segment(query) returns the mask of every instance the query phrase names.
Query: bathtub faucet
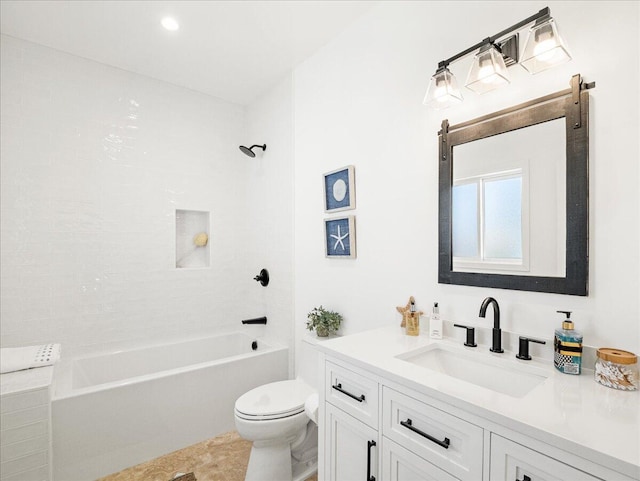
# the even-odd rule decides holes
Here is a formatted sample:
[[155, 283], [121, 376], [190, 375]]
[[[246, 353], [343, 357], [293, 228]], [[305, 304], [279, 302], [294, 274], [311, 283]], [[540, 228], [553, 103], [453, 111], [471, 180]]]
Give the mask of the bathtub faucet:
[[267, 318], [268, 317], [264, 316], [262, 317], [244, 320], [241, 320], [242, 324], [267, 324]]

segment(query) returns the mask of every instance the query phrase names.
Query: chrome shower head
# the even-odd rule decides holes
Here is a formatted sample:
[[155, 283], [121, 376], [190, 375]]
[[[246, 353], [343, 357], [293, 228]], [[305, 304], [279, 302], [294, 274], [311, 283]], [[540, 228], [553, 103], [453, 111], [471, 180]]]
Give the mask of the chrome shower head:
[[253, 149], [257, 147], [258, 148], [262, 149], [264, 152], [266, 149], [266, 144], [262, 144], [264, 145], [253, 145], [249, 148], [245, 146], [239, 146], [239, 148], [243, 153], [252, 158], [256, 156], [256, 155], [253, 151]]

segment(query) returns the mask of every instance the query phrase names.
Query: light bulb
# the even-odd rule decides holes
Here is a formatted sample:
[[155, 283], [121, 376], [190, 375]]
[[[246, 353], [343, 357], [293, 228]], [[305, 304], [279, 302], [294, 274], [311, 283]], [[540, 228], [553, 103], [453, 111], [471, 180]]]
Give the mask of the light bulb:
[[567, 47], [557, 30], [557, 26], [554, 20], [550, 18], [549, 19], [531, 27], [525, 48], [520, 62], [521, 66], [533, 74], [537, 73], [551, 67], [572, 60]]
[[448, 90], [446, 84], [446, 82], [441, 81], [436, 83], [436, 86], [434, 90], [434, 99], [435, 99], [441, 102], [445, 100], [447, 93], [448, 95]]
[[538, 60], [542, 62], [547, 62], [551, 60], [557, 54], [556, 49], [557, 45], [554, 39], [550, 38], [538, 43], [534, 48], [533, 53]]
[[495, 79], [495, 70], [490, 64], [489, 66], [481, 67], [479, 71], [478, 76], [481, 82], [486, 83], [492, 83]]
[[179, 29], [179, 25], [177, 21], [174, 18], [170, 17], [165, 17], [161, 20], [161, 24], [166, 30], [171, 31], [175, 31]]

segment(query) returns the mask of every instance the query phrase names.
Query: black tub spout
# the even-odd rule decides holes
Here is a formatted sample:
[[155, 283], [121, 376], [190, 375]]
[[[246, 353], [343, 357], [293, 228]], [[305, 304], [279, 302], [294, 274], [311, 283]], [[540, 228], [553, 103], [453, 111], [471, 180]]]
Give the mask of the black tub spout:
[[267, 324], [267, 318], [268, 317], [265, 316], [261, 317], [251, 319], [243, 320], [242, 319], [242, 324]]

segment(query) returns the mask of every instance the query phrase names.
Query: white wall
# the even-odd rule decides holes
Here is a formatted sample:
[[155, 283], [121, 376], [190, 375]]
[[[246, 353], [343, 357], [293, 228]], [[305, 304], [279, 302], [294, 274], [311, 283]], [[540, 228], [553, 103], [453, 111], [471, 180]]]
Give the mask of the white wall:
[[[320, 304], [345, 314], [344, 334], [400, 322], [395, 307], [414, 294], [422, 310], [438, 299], [444, 318], [486, 326], [491, 322], [476, 318], [481, 299], [491, 294], [501, 302], [505, 329], [548, 338], [560, 321], [555, 309], [571, 309], [589, 344], [640, 350], [638, 335], [639, 295], [638, 108], [638, 58], [638, 5], [633, 2], [554, 2], [549, 5], [572, 49], [573, 62], [534, 76], [512, 67], [512, 86], [480, 97], [465, 91], [466, 103], [443, 113], [428, 110], [420, 103], [437, 62], [546, 6], [534, 2], [472, 2], [383, 2], [294, 71], [293, 86], [288, 78], [246, 110], [239, 106], [2, 35], [1, 94], [1, 327], [3, 346], [57, 341], [73, 351], [96, 350], [117, 343], [190, 336], [235, 327], [242, 318], [268, 314], [274, 338], [288, 339], [292, 315], [291, 300], [294, 289], [296, 339], [302, 338], [307, 311]], [[598, 84], [592, 94], [591, 157], [590, 296], [586, 298], [437, 284], [437, 131], [445, 115], [453, 124], [566, 87], [571, 75], [578, 72]], [[324, 259], [321, 173], [349, 164], [356, 164], [358, 260]], [[212, 269], [174, 270], [174, 209], [210, 210], [212, 214]], [[267, 142], [269, 148], [262, 158], [250, 159], [238, 152], [238, 144]], [[272, 272], [272, 284], [264, 290], [251, 279], [264, 266]], [[454, 69], [463, 82], [467, 64], [460, 62]], [[295, 258], [291, 263], [291, 231], [295, 237]]]
[[[293, 190], [293, 156], [292, 77], [288, 76], [247, 108], [247, 129], [242, 141], [244, 145], [267, 144], [266, 150], [254, 149], [258, 154], [255, 159], [244, 156], [238, 161], [245, 164], [246, 168], [241, 197], [245, 208], [245, 230], [241, 235], [246, 236], [247, 250], [245, 259], [246, 271], [242, 278], [252, 278], [264, 267], [270, 272], [270, 283], [266, 288], [253, 281], [239, 293], [238, 300], [248, 298], [253, 300], [248, 315], [252, 317], [267, 315], [268, 323], [264, 332], [266, 337], [291, 346], [293, 338]], [[293, 349], [290, 353], [290, 372], [293, 372]], [[257, 328], [247, 326], [248, 332], [259, 332]]]
[[[488, 327], [492, 321], [478, 318], [480, 303], [487, 296], [495, 296], [500, 303], [504, 330], [550, 339], [561, 318], [556, 309], [573, 310], [577, 328], [584, 331], [586, 345], [613, 346], [639, 352], [639, 236], [638, 157], [639, 11], [638, 2], [564, 2], [548, 3], [573, 54], [572, 62], [532, 76], [519, 67], [511, 67], [512, 85], [480, 97], [466, 90], [464, 104], [448, 111], [431, 111], [421, 104], [430, 77], [440, 61], [542, 9], [546, 4], [529, 2], [483, 2], [385, 2], [368, 12], [334, 41], [298, 67], [294, 72], [295, 144], [295, 280], [295, 318], [298, 340], [303, 336], [306, 312], [320, 304], [345, 314], [343, 334], [401, 322], [395, 306], [404, 305], [411, 294], [416, 297], [419, 309], [428, 310], [432, 301], [439, 301], [443, 318]], [[598, 85], [591, 93], [590, 168], [590, 296], [581, 297], [437, 284], [438, 243], [438, 193], [437, 132], [444, 117], [456, 123], [568, 87], [569, 78], [577, 72]], [[322, 173], [349, 164], [355, 164], [357, 200], [356, 221], [358, 258], [354, 260], [325, 260], [323, 246]], [[463, 84], [470, 59], [451, 66]]]
[[[135, 343], [187, 337], [240, 327], [240, 319], [263, 311], [252, 306], [260, 300], [257, 295], [241, 302], [238, 292], [254, 287], [259, 265], [249, 264], [247, 254], [254, 236], [246, 236], [245, 181], [250, 167], [237, 146], [245, 141], [245, 108], [198, 93], [2, 35], [1, 44], [1, 193], [1, 311], [2, 347], [61, 341], [65, 353], [102, 349], [118, 343]], [[175, 270], [175, 209], [205, 210], [211, 213], [211, 268]]]

